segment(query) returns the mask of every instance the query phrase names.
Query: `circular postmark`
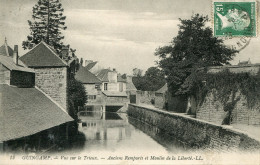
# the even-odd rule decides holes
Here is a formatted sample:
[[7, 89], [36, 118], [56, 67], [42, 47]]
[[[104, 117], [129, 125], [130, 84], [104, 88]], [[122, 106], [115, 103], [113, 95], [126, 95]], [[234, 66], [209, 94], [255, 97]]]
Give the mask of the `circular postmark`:
[[249, 37], [244, 36], [242, 37], [237, 37], [227, 36], [223, 38], [224, 44], [231, 48], [231, 49], [235, 50], [240, 51], [247, 47], [247, 46], [250, 42], [251, 38]]

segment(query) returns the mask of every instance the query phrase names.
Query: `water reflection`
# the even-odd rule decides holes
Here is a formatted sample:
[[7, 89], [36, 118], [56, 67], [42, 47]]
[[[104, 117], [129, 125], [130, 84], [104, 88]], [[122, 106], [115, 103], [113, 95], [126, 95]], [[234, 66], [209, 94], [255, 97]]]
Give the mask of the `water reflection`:
[[126, 114], [114, 113], [104, 113], [93, 111], [91, 112], [85, 112], [79, 113], [79, 120], [80, 118], [81, 122], [79, 125], [79, 131], [84, 133], [84, 134], [86, 138], [86, 143], [85, 145], [87, 148], [96, 146], [96, 149], [105, 149], [109, 147], [113, 148], [116, 144], [123, 140], [131, 137], [131, 130], [130, 125], [126, 116]]
[[[191, 151], [189, 147], [170, 136], [161, 132], [155, 127], [146, 124], [129, 117], [124, 113], [103, 113], [99, 111], [85, 111], [78, 114], [80, 121], [79, 123], [71, 123], [68, 128], [66, 126], [51, 130], [55, 133], [55, 143], [46, 144], [50, 142], [47, 137], [51, 134], [50, 130], [42, 132], [33, 136], [28, 137], [21, 142], [19, 141], [9, 142], [11, 148], [15, 148], [19, 143], [20, 148], [24, 148], [28, 146], [33, 149], [29, 150], [26, 150], [26, 153], [44, 153], [67, 154], [84, 154], [94, 152], [105, 152], [124, 153], [128, 152], [133, 153], [157, 153], [164, 154]], [[67, 128], [69, 131], [68, 137], [69, 141], [66, 141], [67, 137], [64, 133]], [[30, 141], [30, 145], [26, 144]], [[46, 135], [47, 136], [40, 136], [38, 135]], [[39, 149], [35, 151], [38, 147]], [[13, 149], [13, 151], [18, 149]]]
[[181, 152], [188, 149], [184, 144], [179, 142], [173, 138], [166, 135], [160, 134], [158, 130], [154, 127], [148, 125], [134, 119], [127, 117], [127, 114], [121, 113], [104, 113], [97, 111], [90, 111], [88, 112], [83, 112], [79, 113], [79, 119], [81, 120], [78, 130], [84, 134], [86, 140], [84, 146], [79, 150], [73, 152], [76, 153], [80, 153], [100, 151], [119, 152], [123, 152], [127, 151], [132, 152], [151, 152], [153, 151], [158, 153]]

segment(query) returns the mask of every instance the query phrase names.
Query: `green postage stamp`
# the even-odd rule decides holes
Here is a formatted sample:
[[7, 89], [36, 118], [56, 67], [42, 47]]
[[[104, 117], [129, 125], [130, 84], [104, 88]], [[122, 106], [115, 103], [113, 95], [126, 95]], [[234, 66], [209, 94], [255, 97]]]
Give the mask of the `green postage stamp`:
[[257, 23], [256, 6], [257, 6], [255, 1], [242, 1], [244, 0], [236, 1], [224, 1], [226, 0], [221, 1], [217, 0], [219, 1], [213, 1], [213, 10], [214, 32], [214, 36], [224, 37], [227, 36], [234, 36], [232, 37], [240, 36], [255, 37], [257, 34]]

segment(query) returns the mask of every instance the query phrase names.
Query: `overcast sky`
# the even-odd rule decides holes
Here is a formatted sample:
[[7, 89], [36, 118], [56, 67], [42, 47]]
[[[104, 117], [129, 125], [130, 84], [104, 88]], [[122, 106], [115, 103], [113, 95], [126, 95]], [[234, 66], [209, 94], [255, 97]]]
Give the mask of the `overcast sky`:
[[[105, 67], [117, 68], [120, 73], [131, 73], [133, 68], [137, 67], [145, 70], [150, 67], [155, 65], [155, 61], [158, 60], [154, 55], [154, 50], [160, 46], [167, 45], [178, 32], [178, 18], [190, 18], [193, 13], [197, 13], [211, 15], [211, 0], [185, 0], [181, 1], [173, 0], [61, 0], [65, 10], [63, 15], [67, 16], [66, 23], [68, 29], [62, 33], [65, 35], [64, 43], [70, 44], [72, 48], [77, 49], [76, 55], [85, 59], [98, 61]], [[8, 43], [12, 48], [14, 44], [19, 44], [19, 54], [22, 55], [26, 52], [22, 48], [22, 42], [29, 33], [29, 28], [27, 20], [31, 19], [32, 12], [32, 8], [38, 0], [0, 0], [0, 44], [2, 45], [4, 41], [4, 37], [7, 37]], [[249, 45], [237, 55], [232, 63], [235, 64], [240, 60], [246, 60], [250, 59], [252, 63], [260, 63], [260, 42], [259, 37], [251, 40]]]

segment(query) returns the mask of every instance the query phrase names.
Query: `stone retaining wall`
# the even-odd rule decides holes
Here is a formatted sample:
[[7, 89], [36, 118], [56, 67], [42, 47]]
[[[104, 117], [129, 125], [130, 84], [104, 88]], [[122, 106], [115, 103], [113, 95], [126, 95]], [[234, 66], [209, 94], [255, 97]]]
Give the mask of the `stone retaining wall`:
[[215, 150], [226, 151], [231, 151], [229, 152], [240, 150], [260, 150], [260, 141], [254, 139], [243, 133], [233, 129], [218, 125], [213, 124], [208, 122], [196, 119], [183, 114], [171, 113], [157, 109], [147, 108], [139, 105], [129, 104], [127, 113], [131, 117], [149, 124], [158, 128], [159, 132], [166, 133], [172, 136], [185, 143], [188, 143], [191, 147], [198, 148], [207, 148]]
[[[247, 105], [247, 101], [246, 97], [239, 92], [237, 92], [235, 98], [236, 100], [239, 96], [239, 100], [235, 105], [233, 111], [232, 109], [231, 124], [239, 124], [256, 125], [260, 125], [260, 105], [259, 103], [253, 107], [248, 109]], [[225, 112], [224, 109], [223, 105], [220, 101], [215, 99], [213, 93], [209, 93], [206, 97], [203, 103], [198, 109], [196, 114], [196, 118], [211, 122], [213, 122], [217, 124], [222, 124], [223, 121], [228, 112]], [[231, 96], [230, 99], [231, 101]]]

